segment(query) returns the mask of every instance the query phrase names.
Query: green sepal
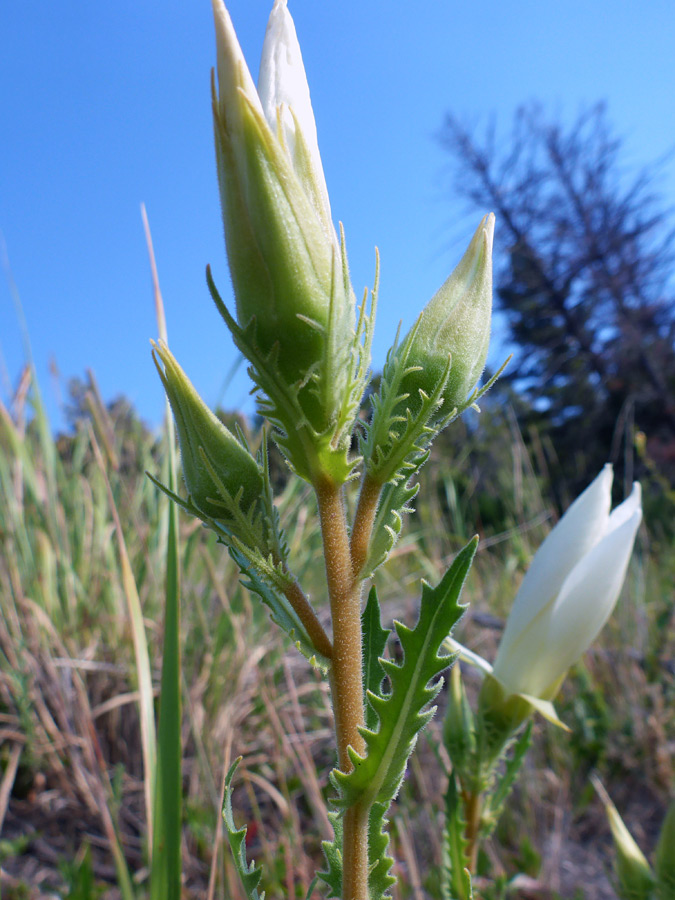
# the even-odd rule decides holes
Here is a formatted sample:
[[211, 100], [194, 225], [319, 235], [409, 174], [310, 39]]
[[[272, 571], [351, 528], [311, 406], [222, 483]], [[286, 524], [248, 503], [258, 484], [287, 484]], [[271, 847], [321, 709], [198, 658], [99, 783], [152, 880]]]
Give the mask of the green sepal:
[[[146, 473], [156, 486], [187, 513], [199, 519], [218, 536], [219, 541], [230, 546], [235, 539], [244, 547], [251, 558], [259, 557], [264, 560], [270, 557], [284, 563], [288, 556], [287, 542], [280, 524], [279, 515], [274, 500], [270, 477], [266, 433], [263, 431], [263, 441], [258, 453], [257, 464], [261, 480], [259, 495], [247, 511], [243, 509], [241, 503], [241, 488], [234, 497], [227, 489], [208, 457], [200, 446], [198, 453], [202, 457], [204, 465], [212, 480], [217, 496], [209, 499], [209, 503], [214, 507], [215, 518], [196, 506], [191, 495], [183, 498], [161, 483], [150, 472]], [[249, 454], [250, 450], [241, 430], [237, 426], [237, 440]], [[222, 518], [218, 514], [221, 508], [223, 513]]]
[[247, 829], [245, 825], [237, 829], [234, 820], [232, 808], [232, 787], [231, 783], [237, 768], [242, 758], [238, 757], [234, 762], [227, 773], [224, 784], [224, 800], [222, 814], [236, 868], [240, 877], [244, 890], [248, 900], [264, 900], [265, 892], [259, 893], [258, 888], [262, 874], [261, 866], [256, 867], [253, 861], [249, 864], [246, 857], [246, 848], [245, 844]]
[[468, 843], [465, 837], [466, 821], [464, 817], [456, 781], [455, 772], [450, 772], [445, 797], [445, 817], [442, 846], [441, 888], [442, 900], [470, 900], [472, 893], [467, 851]]
[[[304, 380], [290, 384], [280, 371], [278, 361], [279, 345], [274, 345], [269, 352], [262, 351], [257, 342], [255, 317], [243, 329], [230, 313], [219, 294], [207, 266], [207, 283], [214, 302], [231, 333], [236, 346], [250, 363], [249, 374], [255, 385], [259, 413], [274, 426], [274, 439], [294, 471], [310, 484], [326, 476], [337, 485], [351, 479], [360, 460], [349, 458], [352, 428], [365, 386], [370, 354], [376, 298], [373, 293], [370, 312], [366, 315], [364, 298], [352, 344], [339, 348], [330, 338], [334, 330], [329, 327], [324, 342], [324, 358], [316, 363], [306, 374]], [[309, 420], [300, 394], [307, 389], [320, 404], [322, 394], [337, 377], [335, 366], [350, 373], [339, 405], [334, 411], [334, 417], [324, 430], [317, 430]], [[318, 323], [313, 323], [314, 328], [325, 331]]]
[[654, 866], [657, 882], [657, 893], [659, 900], [675, 900], [675, 799], [670, 804], [663, 823], [656, 849], [654, 861]]
[[[404, 478], [395, 483], [387, 483], [382, 491], [371, 535], [366, 561], [359, 576], [365, 578], [371, 577], [375, 570], [386, 560], [397, 541], [403, 526], [402, 515], [414, 511], [410, 504], [419, 491], [418, 483], [411, 484], [411, 479], [414, 472], [409, 470]], [[426, 461], [428, 454], [420, 458], [418, 468]]]
[[398, 343], [398, 335], [387, 356], [378, 394], [371, 394], [372, 416], [361, 444], [361, 449], [370, 479], [380, 483], [408, 481], [426, 459], [428, 447], [438, 433], [452, 418], [456, 411], [447, 416], [438, 417], [438, 412], [443, 402], [443, 391], [450, 374], [451, 362], [449, 356], [445, 369], [430, 395], [421, 390], [418, 397], [412, 398], [400, 388], [404, 378], [418, 367], [409, 364], [409, 355], [417, 325], [412, 328], [402, 345]]
[[[302, 655], [315, 667], [320, 669], [324, 674], [329, 670], [330, 662], [316, 650], [301, 621], [282, 592], [283, 579], [289, 577], [269, 559], [265, 561], [262, 557], [254, 558], [246, 553], [246, 548], [233, 542], [229, 546], [229, 552], [245, 579], [241, 581], [245, 587], [257, 594], [270, 611], [272, 621], [285, 632]], [[264, 575], [258, 574], [264, 565]]]
[[396, 621], [395, 627], [404, 655], [401, 665], [385, 659], [382, 664], [390, 681], [390, 692], [384, 695], [368, 692], [368, 698], [378, 718], [378, 730], [361, 728], [365, 744], [364, 757], [349, 747], [349, 754], [353, 769], [348, 774], [334, 769], [331, 778], [340, 793], [335, 803], [343, 808], [359, 804], [366, 807], [375, 802], [388, 804], [396, 795], [419, 733], [432, 717], [436, 708], [428, 708], [442, 686], [441, 680], [429, 686], [431, 681], [453, 661], [453, 656], [439, 654], [443, 641], [466, 609], [457, 601], [476, 551], [477, 541], [476, 536], [457, 556], [451, 567], [435, 589], [424, 583], [419, 618], [414, 630]]
[[361, 615], [363, 652], [363, 683], [366, 694], [365, 701], [365, 720], [367, 728], [374, 729], [377, 725], [377, 715], [368, 698], [368, 692], [375, 696], [381, 693], [381, 687], [385, 672], [380, 660], [385, 650], [390, 631], [381, 627], [380, 609], [375, 586], [372, 586], [365, 606]]

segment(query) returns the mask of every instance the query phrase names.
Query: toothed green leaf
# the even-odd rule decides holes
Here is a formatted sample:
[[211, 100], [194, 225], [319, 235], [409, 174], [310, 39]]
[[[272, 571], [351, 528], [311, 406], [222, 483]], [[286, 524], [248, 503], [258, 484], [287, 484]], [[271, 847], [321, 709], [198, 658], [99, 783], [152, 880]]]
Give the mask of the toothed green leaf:
[[389, 845], [389, 833], [385, 830], [389, 822], [385, 817], [390, 803], [374, 803], [369, 813], [368, 843], [369, 859], [369, 875], [368, 886], [369, 900], [384, 900], [385, 897], [389, 897], [389, 890], [396, 882], [396, 878], [390, 873], [395, 860], [387, 852]]
[[235, 864], [247, 897], [251, 900], [264, 900], [265, 892], [259, 893], [258, 888], [262, 873], [262, 869], [255, 866], [254, 862], [248, 863], [246, 856], [246, 848], [245, 844], [247, 830], [246, 826], [237, 829], [234, 821], [231, 801], [232, 797], [232, 788], [231, 783], [237, 767], [241, 761], [241, 756], [231, 766], [226, 776], [225, 781], [224, 803], [222, 813]]
[[458, 554], [453, 564], [435, 589], [424, 583], [419, 618], [414, 630], [396, 621], [395, 626], [404, 655], [401, 665], [384, 659], [382, 663], [391, 685], [390, 692], [385, 695], [369, 693], [368, 698], [378, 718], [378, 730], [362, 728], [366, 749], [363, 757], [350, 747], [349, 753], [353, 768], [348, 774], [335, 769], [331, 776], [340, 793], [336, 803], [343, 808], [358, 804], [367, 807], [374, 802], [389, 803], [397, 793], [418, 734], [436, 711], [428, 706], [439, 691], [442, 682], [429, 683], [452, 662], [453, 657], [439, 654], [442, 643], [465, 610], [458, 602], [461, 590], [476, 550], [476, 537]]
[[280, 589], [269, 583], [255, 570], [254, 565], [260, 568], [264, 563], [267, 568], [267, 575], [270, 580], [284, 577], [272, 566], [271, 562], [258, 558], [253, 564], [250, 556], [246, 555], [245, 548], [229, 545], [230, 554], [240, 569], [242, 576], [248, 580], [242, 580], [243, 585], [257, 594], [270, 611], [272, 621], [280, 627], [290, 638], [300, 652], [315, 666], [326, 672], [329, 666], [328, 660], [316, 651], [301, 621]]
[[[368, 851], [369, 863], [368, 890], [369, 900], [384, 900], [390, 887], [397, 882], [390, 873], [395, 860], [387, 854], [389, 835], [385, 829], [388, 823], [385, 817], [389, 804], [374, 803], [369, 813], [368, 838]], [[327, 870], [319, 872], [319, 876], [330, 889], [328, 898], [342, 898], [342, 841], [343, 837], [342, 820], [344, 811], [330, 811], [329, 818], [334, 830], [334, 841], [323, 841], [323, 849], [327, 864]]]
[[384, 652], [390, 632], [381, 626], [380, 609], [375, 586], [372, 586], [370, 591], [366, 605], [362, 613], [363, 657], [363, 683], [366, 694], [365, 711], [366, 727], [373, 729], [377, 724], [377, 715], [370, 703], [367, 694], [370, 690], [375, 696], [381, 692], [381, 686], [385, 673], [380, 660]]
[[328, 869], [318, 872], [319, 876], [329, 888], [328, 898], [342, 898], [342, 874], [343, 870], [342, 859], [342, 841], [343, 837], [342, 820], [342, 811], [330, 811], [328, 816], [334, 831], [333, 841], [323, 841], [322, 846]]
[[[399, 536], [403, 526], [402, 515], [413, 511], [409, 504], [415, 497], [419, 489], [419, 485], [409, 483], [414, 472], [411, 471], [396, 484], [388, 483], [383, 488], [374, 524], [366, 561], [360, 575], [364, 578], [370, 577], [377, 568], [387, 559]], [[424, 454], [419, 463], [420, 467], [426, 461], [428, 454]]]
[[471, 879], [468, 871], [469, 863], [467, 852], [468, 843], [465, 837], [466, 822], [464, 818], [456, 783], [455, 775], [451, 771], [445, 797], [445, 820], [443, 833], [441, 881], [442, 900], [468, 900], [471, 896]]

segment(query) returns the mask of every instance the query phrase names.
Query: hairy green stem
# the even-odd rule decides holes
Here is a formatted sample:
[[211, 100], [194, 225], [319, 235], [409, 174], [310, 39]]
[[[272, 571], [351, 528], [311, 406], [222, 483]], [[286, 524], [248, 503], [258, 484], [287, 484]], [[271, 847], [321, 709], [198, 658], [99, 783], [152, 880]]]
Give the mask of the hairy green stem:
[[[342, 488], [325, 479], [315, 486], [318, 501], [333, 629], [333, 647], [331, 679], [339, 764], [343, 771], [348, 772], [352, 767], [348, 752], [349, 745], [360, 754], [364, 752], [365, 744], [358, 730], [364, 723], [361, 616], [361, 583], [354, 578], [343, 498]], [[368, 811], [360, 808], [346, 809], [344, 820], [343, 861], [343, 900], [368, 900]]]
[[465, 836], [467, 840], [467, 853], [469, 864], [469, 869], [472, 875], [476, 872], [477, 859], [478, 855], [481, 817], [482, 809], [482, 794], [476, 790], [462, 795], [465, 809], [466, 825]]

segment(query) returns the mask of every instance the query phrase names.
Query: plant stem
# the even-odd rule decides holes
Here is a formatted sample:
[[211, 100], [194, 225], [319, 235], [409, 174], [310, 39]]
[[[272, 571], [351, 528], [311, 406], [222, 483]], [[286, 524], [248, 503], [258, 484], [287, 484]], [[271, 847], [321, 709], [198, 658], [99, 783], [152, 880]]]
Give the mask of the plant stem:
[[[315, 486], [320, 518], [333, 627], [333, 648], [331, 677], [339, 766], [347, 773], [352, 767], [348, 752], [349, 745], [358, 753], [364, 753], [365, 745], [358, 729], [364, 724], [364, 710], [362, 666], [361, 601], [361, 585], [353, 572], [342, 491], [341, 487], [326, 479]], [[343, 863], [343, 900], [368, 900], [368, 809], [353, 807], [346, 810], [344, 818]]]
[[343, 900], [368, 900], [368, 854], [367, 850], [368, 810], [364, 810], [361, 806], [354, 806], [345, 811], [343, 822]]
[[359, 576], [367, 559], [371, 535], [382, 488], [382, 484], [368, 477], [367, 472], [363, 479], [353, 526], [350, 545], [353, 570], [355, 578]]
[[285, 595], [304, 626], [310, 638], [315, 649], [327, 659], [332, 659], [333, 651], [332, 644], [309, 601], [297, 581], [294, 579], [284, 590]]
[[466, 826], [465, 834], [467, 841], [467, 854], [469, 862], [469, 869], [472, 875], [475, 874], [476, 869], [479, 844], [479, 836], [482, 808], [482, 794], [476, 790], [463, 795], [467, 825]]

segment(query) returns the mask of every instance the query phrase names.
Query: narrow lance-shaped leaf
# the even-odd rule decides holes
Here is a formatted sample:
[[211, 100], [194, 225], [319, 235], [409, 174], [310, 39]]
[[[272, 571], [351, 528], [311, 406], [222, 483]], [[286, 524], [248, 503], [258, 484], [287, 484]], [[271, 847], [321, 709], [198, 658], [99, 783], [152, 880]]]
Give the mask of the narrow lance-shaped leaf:
[[377, 714], [379, 725], [377, 731], [365, 728], [361, 731], [367, 748], [363, 757], [350, 747], [349, 753], [353, 768], [348, 774], [335, 769], [331, 776], [339, 791], [338, 805], [344, 807], [360, 804], [367, 807], [374, 802], [389, 803], [396, 794], [419, 732], [430, 719], [435, 711], [428, 706], [440, 690], [441, 682], [429, 686], [430, 681], [452, 662], [453, 657], [438, 655], [442, 644], [466, 608], [459, 603], [460, 593], [475, 553], [477, 542], [475, 537], [457, 556], [452, 566], [435, 589], [424, 583], [419, 620], [413, 630], [396, 621], [395, 626], [404, 654], [402, 664], [382, 661], [392, 689], [384, 696], [369, 692], [368, 699]]

